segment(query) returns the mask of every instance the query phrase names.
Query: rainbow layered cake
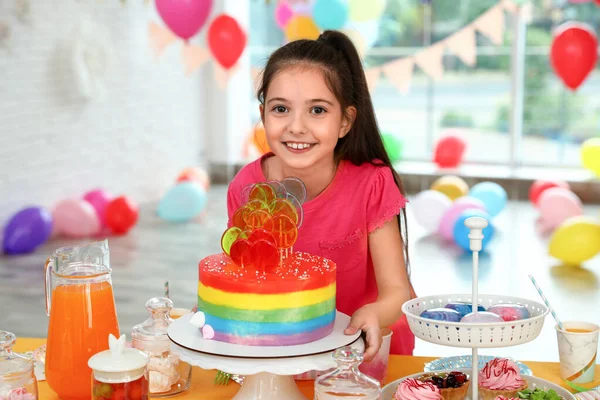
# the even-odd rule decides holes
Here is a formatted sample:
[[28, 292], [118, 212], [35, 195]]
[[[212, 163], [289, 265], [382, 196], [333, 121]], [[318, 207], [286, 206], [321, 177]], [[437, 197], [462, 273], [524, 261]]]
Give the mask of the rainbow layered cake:
[[293, 177], [277, 182], [273, 181], [252, 185], [244, 190], [241, 207], [233, 215], [230, 228], [225, 231], [222, 238], [223, 253], [209, 256], [199, 262], [198, 306], [204, 338], [238, 344], [257, 346], [281, 346], [302, 344], [314, 341], [329, 335], [332, 331], [336, 313], [336, 267], [334, 262], [318, 256], [292, 250], [302, 221], [302, 205], [305, 195], [303, 183]]

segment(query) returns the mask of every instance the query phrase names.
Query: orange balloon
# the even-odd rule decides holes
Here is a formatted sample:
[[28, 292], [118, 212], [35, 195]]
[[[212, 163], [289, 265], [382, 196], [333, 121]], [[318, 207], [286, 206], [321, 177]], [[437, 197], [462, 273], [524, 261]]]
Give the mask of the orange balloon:
[[257, 150], [258, 150], [261, 155], [271, 152], [271, 150], [266, 138], [265, 127], [261, 124], [257, 126], [252, 135], [252, 143]]
[[310, 39], [315, 40], [319, 37], [320, 33], [319, 29], [316, 25], [311, 17], [303, 15], [298, 15], [293, 17], [285, 28], [285, 33], [286, 37], [289, 41], [293, 41], [301, 39]]
[[210, 187], [210, 180], [208, 174], [203, 170], [199, 168], [194, 167], [190, 167], [185, 169], [179, 174], [177, 178], [177, 182], [181, 182], [188, 181], [194, 182], [200, 185], [203, 189], [208, 190]]

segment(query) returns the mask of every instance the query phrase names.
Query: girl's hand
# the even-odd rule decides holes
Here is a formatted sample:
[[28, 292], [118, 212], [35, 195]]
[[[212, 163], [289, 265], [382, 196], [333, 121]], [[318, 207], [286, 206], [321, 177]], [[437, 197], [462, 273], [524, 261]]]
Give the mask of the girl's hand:
[[371, 361], [378, 352], [381, 346], [382, 342], [381, 330], [377, 314], [373, 309], [371, 305], [365, 305], [359, 309], [354, 313], [348, 326], [343, 333], [350, 335], [354, 334], [361, 329], [365, 333], [366, 339], [364, 355], [364, 361]]

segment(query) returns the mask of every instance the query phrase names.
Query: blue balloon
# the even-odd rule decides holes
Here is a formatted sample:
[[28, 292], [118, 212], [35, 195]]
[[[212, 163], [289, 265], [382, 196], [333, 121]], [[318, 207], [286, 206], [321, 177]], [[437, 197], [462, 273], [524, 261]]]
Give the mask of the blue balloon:
[[499, 214], [504, 208], [507, 202], [507, 193], [499, 184], [492, 182], [484, 182], [476, 184], [472, 187], [469, 193], [469, 196], [479, 199], [484, 205], [489, 215], [493, 217]]
[[349, 12], [347, 4], [341, 0], [317, 0], [312, 11], [314, 21], [317, 26], [323, 30], [334, 30], [341, 29], [347, 23]]
[[468, 236], [470, 232], [470, 229], [466, 227], [464, 223], [467, 218], [476, 216], [484, 218], [488, 221], [488, 225], [483, 231], [482, 250], [484, 250], [494, 235], [494, 229], [491, 222], [491, 217], [487, 213], [480, 210], [472, 209], [468, 209], [461, 213], [455, 223], [453, 231], [453, 237], [456, 244], [466, 250], [470, 252], [470, 240]]
[[3, 251], [7, 254], [23, 254], [32, 252], [40, 245], [44, 243], [50, 237], [52, 230], [52, 216], [50, 212], [44, 208], [40, 207], [29, 207], [20, 211], [12, 217], [4, 228]]
[[175, 222], [185, 222], [199, 215], [206, 205], [207, 197], [205, 190], [197, 184], [193, 182], [181, 182], [168, 191], [161, 200], [158, 206], [157, 211], [158, 216], [168, 221]]

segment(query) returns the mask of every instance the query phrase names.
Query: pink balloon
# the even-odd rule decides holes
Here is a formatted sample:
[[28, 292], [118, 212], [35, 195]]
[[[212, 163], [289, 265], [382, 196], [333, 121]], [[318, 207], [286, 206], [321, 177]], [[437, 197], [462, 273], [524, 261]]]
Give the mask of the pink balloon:
[[106, 210], [108, 203], [112, 200], [112, 196], [104, 190], [100, 189], [96, 189], [89, 192], [84, 195], [84, 200], [91, 204], [94, 208], [100, 222], [101, 226], [106, 226]]
[[574, 193], [567, 189], [559, 187], [555, 187], [546, 190], [540, 195], [538, 203], [541, 218], [540, 222], [544, 231], [551, 231], [555, 229], [563, 223], [567, 219], [574, 216], [578, 216], [583, 214], [583, 209], [581, 201]]
[[156, 0], [156, 7], [159, 14], [165, 23], [175, 35], [185, 40], [189, 39], [197, 33], [205, 23], [210, 13], [212, 6], [212, 0]]
[[453, 234], [454, 226], [458, 218], [463, 211], [471, 209], [477, 209], [482, 211], [486, 211], [483, 203], [479, 200], [468, 196], [464, 196], [456, 200], [450, 208], [446, 212], [440, 221], [439, 230], [440, 235], [447, 241], [453, 241]]
[[280, 1], [277, 6], [275, 12], [275, 19], [278, 26], [283, 30], [290, 20], [294, 14], [294, 11], [290, 7], [285, 1]]
[[66, 199], [57, 204], [52, 213], [55, 226], [57, 231], [61, 234], [72, 237], [82, 237], [91, 236], [97, 233], [100, 229], [100, 222], [93, 206], [84, 200], [74, 199]]

